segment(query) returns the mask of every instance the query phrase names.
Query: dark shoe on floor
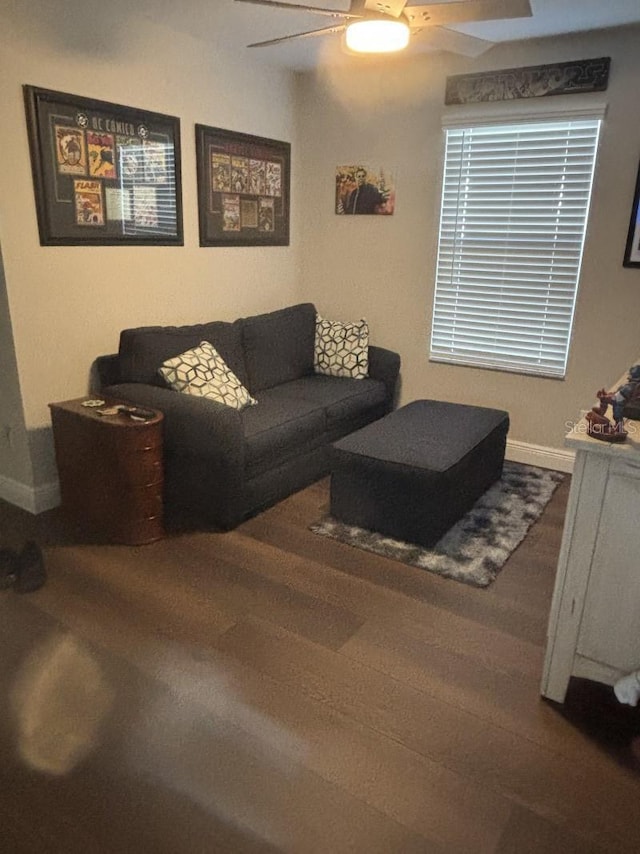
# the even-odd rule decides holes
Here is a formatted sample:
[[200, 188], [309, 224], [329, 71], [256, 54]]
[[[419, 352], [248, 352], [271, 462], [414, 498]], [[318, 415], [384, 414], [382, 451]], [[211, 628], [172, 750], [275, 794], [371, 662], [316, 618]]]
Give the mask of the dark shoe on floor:
[[19, 566], [19, 558], [17, 553], [7, 547], [0, 549], [0, 590], [10, 588], [15, 582], [17, 577]]
[[17, 577], [15, 581], [15, 590], [19, 593], [26, 593], [33, 592], [43, 586], [46, 580], [46, 572], [42, 552], [38, 544], [33, 541], [29, 541], [25, 545], [18, 558], [18, 568]]

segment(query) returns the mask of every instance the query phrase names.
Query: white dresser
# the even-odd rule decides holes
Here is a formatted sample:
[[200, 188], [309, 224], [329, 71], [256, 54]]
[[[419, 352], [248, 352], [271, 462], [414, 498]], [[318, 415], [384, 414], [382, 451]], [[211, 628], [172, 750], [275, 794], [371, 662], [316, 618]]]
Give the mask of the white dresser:
[[[576, 456], [549, 622], [546, 653], [541, 691], [543, 695], [558, 702], [563, 702], [571, 675], [611, 684], [630, 672], [640, 669], [640, 421], [629, 421], [627, 425], [630, 435], [624, 443], [612, 444], [588, 437], [586, 419], [581, 419], [566, 436], [566, 444], [575, 449]], [[626, 372], [613, 389], [626, 382]]]

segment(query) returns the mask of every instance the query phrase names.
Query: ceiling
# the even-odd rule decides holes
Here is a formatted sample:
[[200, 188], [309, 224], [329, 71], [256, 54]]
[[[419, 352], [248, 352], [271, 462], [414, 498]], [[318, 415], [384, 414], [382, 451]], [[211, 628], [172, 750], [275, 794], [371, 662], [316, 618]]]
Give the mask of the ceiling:
[[[636, 24], [640, 24], [640, 0], [530, 0], [533, 16], [529, 18], [461, 25], [456, 30], [493, 42], [503, 42]], [[326, 18], [303, 12], [274, 9], [226, 0], [224, 6], [227, 32], [225, 41], [240, 51], [249, 43], [320, 28], [331, 24]], [[251, 49], [262, 61], [291, 70], [309, 70], [339, 54], [341, 40], [339, 34], [302, 39], [269, 47]], [[350, 0], [287, 0], [346, 11]], [[408, 49], [414, 53], [424, 52], [428, 49], [416, 43]], [[415, 0], [416, 6], [426, 0]], [[204, 35], [200, 26], [199, 35]]]

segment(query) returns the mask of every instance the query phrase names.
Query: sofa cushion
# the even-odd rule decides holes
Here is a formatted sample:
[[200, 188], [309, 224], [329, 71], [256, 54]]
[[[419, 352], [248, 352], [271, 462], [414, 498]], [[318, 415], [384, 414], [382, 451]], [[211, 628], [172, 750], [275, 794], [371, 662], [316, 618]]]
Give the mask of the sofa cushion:
[[157, 371], [165, 361], [199, 345], [202, 340], [210, 341], [233, 372], [243, 384], [247, 385], [247, 376], [242, 348], [241, 329], [241, 321], [231, 323], [216, 321], [210, 323], [187, 326], [152, 326], [126, 329], [121, 332], [119, 351], [120, 382], [130, 382], [145, 383], [165, 387], [165, 382]]
[[368, 356], [369, 330], [367, 321], [363, 319], [357, 322], [346, 323], [324, 319], [318, 315], [316, 320], [314, 354], [314, 373], [335, 377], [347, 377], [360, 380], [368, 375]]
[[335, 378], [319, 375], [312, 375], [282, 385], [269, 391], [274, 399], [303, 400], [321, 407], [325, 413], [327, 430], [333, 435], [337, 429], [348, 428], [354, 421], [358, 421], [363, 414], [369, 415], [373, 411], [386, 405], [386, 389], [383, 382], [369, 378], [358, 380], [347, 378]]
[[292, 397], [288, 398], [278, 394], [276, 389], [267, 389], [258, 394], [258, 406], [246, 408], [240, 413], [244, 429], [245, 443], [245, 474], [250, 478], [276, 467], [289, 459], [322, 443], [325, 438], [325, 418], [323, 409], [316, 404]]
[[168, 360], [159, 368], [159, 372], [171, 389], [182, 393], [208, 398], [235, 409], [241, 409], [248, 405], [254, 405], [258, 403], [249, 393], [213, 346], [208, 341], [202, 341], [199, 346]]
[[306, 303], [276, 311], [243, 319], [242, 324], [242, 333], [247, 374], [247, 385], [252, 394], [301, 377], [313, 373], [313, 361], [316, 311], [312, 304]]

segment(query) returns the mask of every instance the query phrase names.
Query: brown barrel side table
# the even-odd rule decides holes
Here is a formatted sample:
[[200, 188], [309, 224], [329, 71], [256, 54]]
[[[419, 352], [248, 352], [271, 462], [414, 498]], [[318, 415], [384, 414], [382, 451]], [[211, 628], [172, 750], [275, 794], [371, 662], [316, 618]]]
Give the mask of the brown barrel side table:
[[[135, 421], [128, 414], [100, 415], [97, 407], [82, 406], [88, 397], [50, 404], [57, 467], [59, 476], [62, 508], [69, 522], [84, 533], [112, 543], [136, 545], [152, 542], [164, 536], [163, 519], [163, 414], [155, 410], [149, 421]], [[107, 400], [101, 409], [118, 405], [123, 401]]]

